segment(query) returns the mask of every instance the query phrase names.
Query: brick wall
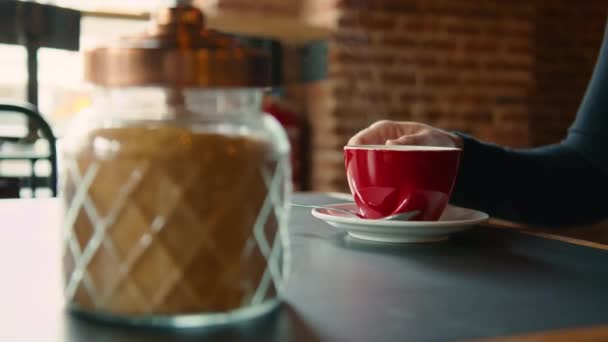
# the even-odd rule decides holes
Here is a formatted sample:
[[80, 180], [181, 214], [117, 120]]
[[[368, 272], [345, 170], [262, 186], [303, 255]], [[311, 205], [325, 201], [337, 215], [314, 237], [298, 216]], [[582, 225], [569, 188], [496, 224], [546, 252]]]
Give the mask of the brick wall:
[[608, 1], [585, 1], [575, 5], [569, 0], [540, 1], [535, 20], [534, 46], [535, 50], [535, 79], [537, 84], [530, 115], [532, 145], [541, 145], [554, 142], [564, 136], [569, 125], [574, 118], [593, 69], [604, 30], [608, 11]]
[[562, 0], [528, 1], [468, 0], [342, 0], [340, 4], [341, 13], [329, 42], [329, 74], [327, 80], [307, 86], [308, 110], [312, 127], [313, 170], [312, 185], [315, 190], [345, 190], [342, 147], [351, 135], [378, 119], [412, 120], [424, 122], [447, 129], [464, 131], [485, 140], [510, 146], [521, 147], [555, 142], [563, 136], [574, 115], [592, 68], [602, 35], [608, 1], [591, 0], [577, 2]]

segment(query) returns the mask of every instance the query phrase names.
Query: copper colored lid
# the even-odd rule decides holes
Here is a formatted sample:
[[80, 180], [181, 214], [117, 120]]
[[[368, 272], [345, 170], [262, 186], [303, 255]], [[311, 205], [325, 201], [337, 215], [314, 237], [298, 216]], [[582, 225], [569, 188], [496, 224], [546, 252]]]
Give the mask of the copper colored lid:
[[140, 35], [124, 38], [109, 46], [102, 46], [86, 51], [84, 65], [85, 79], [94, 84], [113, 87], [154, 85], [166, 87], [264, 87], [270, 85], [270, 58], [265, 52], [245, 47], [230, 36], [204, 27], [204, 15], [199, 9], [191, 5], [189, 1], [177, 1], [173, 7], [162, 8], [151, 16], [151, 21], [148, 30]]

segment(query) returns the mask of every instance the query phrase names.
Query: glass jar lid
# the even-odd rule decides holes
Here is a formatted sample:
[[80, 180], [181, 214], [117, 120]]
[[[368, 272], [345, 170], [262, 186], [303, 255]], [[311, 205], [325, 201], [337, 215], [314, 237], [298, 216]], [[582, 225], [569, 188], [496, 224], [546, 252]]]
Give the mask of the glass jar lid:
[[267, 52], [247, 47], [231, 36], [205, 27], [205, 20], [203, 12], [191, 4], [191, 1], [174, 1], [172, 5], [161, 8], [151, 15], [151, 19], [147, 30], [138, 35], [122, 38], [115, 42], [85, 51], [84, 64], [85, 80], [96, 85], [111, 87], [154, 86], [173, 88], [200, 87], [205, 88], [227, 88], [266, 87], [271, 85], [270, 70], [270, 58]]

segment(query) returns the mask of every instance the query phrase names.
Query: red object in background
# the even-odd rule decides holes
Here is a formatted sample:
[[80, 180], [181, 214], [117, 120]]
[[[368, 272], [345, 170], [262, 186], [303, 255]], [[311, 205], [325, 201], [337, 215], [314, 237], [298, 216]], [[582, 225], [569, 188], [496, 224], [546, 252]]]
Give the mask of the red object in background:
[[345, 163], [348, 183], [360, 213], [364, 218], [375, 219], [399, 213], [416, 210], [420, 210], [420, 214], [413, 219], [422, 221], [437, 221], [448, 203], [458, 170], [461, 150], [456, 148], [413, 147], [407, 146], [387, 148], [387, 146], [369, 146], [362, 147], [346, 147], [344, 151]]
[[301, 175], [302, 163], [301, 155], [302, 129], [299, 116], [293, 111], [292, 111], [277, 98], [276, 97], [268, 96], [264, 101], [263, 106], [263, 110], [277, 119], [277, 120], [283, 127], [287, 133], [288, 139], [291, 146], [292, 181], [294, 190], [301, 190]]

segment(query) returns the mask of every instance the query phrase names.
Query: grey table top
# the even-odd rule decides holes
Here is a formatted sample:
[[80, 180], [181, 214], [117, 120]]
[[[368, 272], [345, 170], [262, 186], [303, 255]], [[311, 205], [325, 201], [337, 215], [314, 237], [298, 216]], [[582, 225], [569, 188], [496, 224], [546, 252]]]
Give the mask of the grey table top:
[[[500, 229], [482, 228], [459, 234], [444, 243], [412, 245], [390, 245], [354, 241], [312, 217], [307, 209], [293, 209], [290, 227], [293, 263], [291, 276], [287, 285], [287, 301], [280, 309], [263, 318], [238, 325], [201, 330], [172, 331], [111, 326], [73, 316], [63, 310], [60, 280], [59, 203], [55, 200], [0, 200], [0, 268], [2, 275], [0, 290], [0, 341], [347, 341], [451, 341], [608, 323], [608, 252]], [[295, 196], [294, 201], [311, 204], [337, 202], [329, 197], [313, 194]]]

